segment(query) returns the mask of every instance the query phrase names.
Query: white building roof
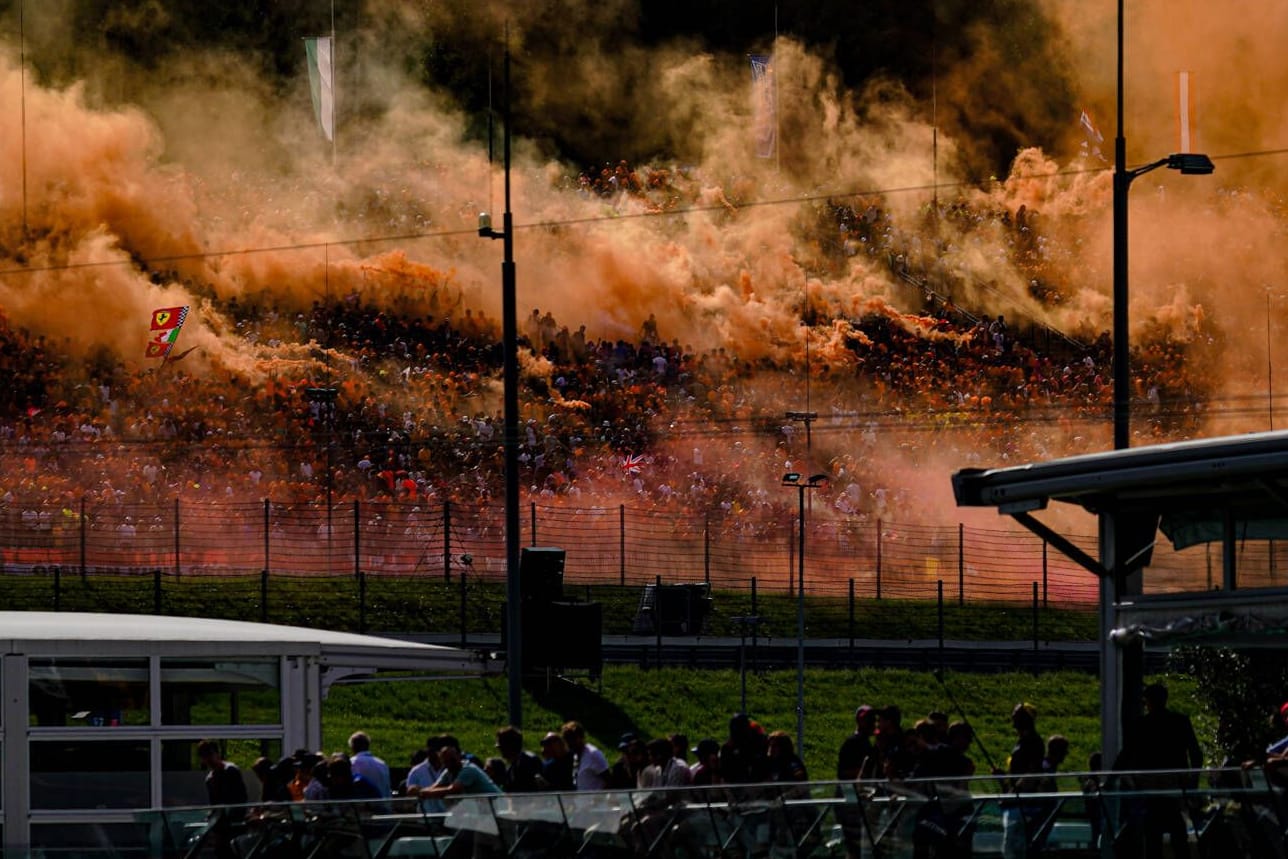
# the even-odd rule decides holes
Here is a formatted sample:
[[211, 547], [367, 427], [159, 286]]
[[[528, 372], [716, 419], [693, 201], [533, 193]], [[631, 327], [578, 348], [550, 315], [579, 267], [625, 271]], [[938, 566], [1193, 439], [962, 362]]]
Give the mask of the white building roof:
[[209, 618], [97, 613], [0, 611], [0, 654], [25, 654], [29, 656], [112, 657], [153, 655], [174, 656], [317, 656], [324, 665], [369, 667], [373, 670], [419, 670], [484, 672], [489, 661], [480, 654], [446, 646], [416, 643], [381, 637], [318, 629]]

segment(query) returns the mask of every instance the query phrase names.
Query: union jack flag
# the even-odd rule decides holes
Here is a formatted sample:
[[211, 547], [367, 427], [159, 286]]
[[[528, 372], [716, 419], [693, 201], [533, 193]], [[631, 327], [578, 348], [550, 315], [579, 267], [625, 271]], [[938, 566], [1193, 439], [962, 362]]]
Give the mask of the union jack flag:
[[641, 472], [644, 459], [643, 455], [633, 454], [627, 454], [622, 461], [622, 467], [625, 473], [632, 474], [637, 474]]

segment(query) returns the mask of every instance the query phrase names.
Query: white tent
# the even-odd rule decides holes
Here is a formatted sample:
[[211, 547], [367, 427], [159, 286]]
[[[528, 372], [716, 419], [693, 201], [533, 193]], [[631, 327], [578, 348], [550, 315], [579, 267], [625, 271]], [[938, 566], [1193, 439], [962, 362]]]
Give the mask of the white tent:
[[74, 849], [100, 842], [133, 842], [133, 812], [145, 808], [204, 803], [203, 772], [197, 767], [193, 746], [200, 738], [213, 737], [246, 755], [279, 755], [322, 746], [321, 706], [327, 690], [335, 681], [395, 671], [425, 676], [476, 676], [490, 669], [489, 657], [454, 648], [324, 630], [202, 618], [88, 613], [0, 612], [0, 759], [4, 760], [0, 794], [5, 849], [36, 845]]

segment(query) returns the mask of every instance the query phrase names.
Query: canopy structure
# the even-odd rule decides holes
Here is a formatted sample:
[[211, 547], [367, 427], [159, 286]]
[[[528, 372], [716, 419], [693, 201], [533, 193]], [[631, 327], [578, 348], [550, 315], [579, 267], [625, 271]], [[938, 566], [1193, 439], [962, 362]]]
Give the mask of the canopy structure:
[[[1091, 454], [998, 469], [962, 469], [951, 477], [958, 506], [997, 507], [1101, 579], [1103, 741], [1107, 761], [1120, 746], [1122, 722], [1109, 714], [1132, 715], [1139, 699], [1140, 649], [1146, 643], [1169, 646], [1186, 642], [1288, 647], [1288, 587], [1241, 587], [1238, 550], [1251, 541], [1288, 540], [1288, 432], [1266, 432]], [[1210, 589], [1164, 594], [1142, 594], [1141, 571], [1149, 565], [1160, 534], [1177, 550], [1210, 543], [1221, 546], [1220, 582]], [[1054, 501], [1077, 506], [1098, 517], [1099, 557], [1094, 557], [1036, 516]]]
[[216, 738], [250, 776], [249, 766], [258, 755], [274, 760], [295, 750], [322, 748], [322, 703], [332, 683], [394, 672], [419, 678], [476, 677], [493, 669], [491, 657], [449, 647], [315, 629], [204, 618], [58, 612], [0, 612], [0, 785], [0, 815], [5, 849], [24, 850], [32, 845], [75, 851], [100, 843], [131, 842], [138, 809], [205, 803], [204, 774], [194, 751], [197, 740]]

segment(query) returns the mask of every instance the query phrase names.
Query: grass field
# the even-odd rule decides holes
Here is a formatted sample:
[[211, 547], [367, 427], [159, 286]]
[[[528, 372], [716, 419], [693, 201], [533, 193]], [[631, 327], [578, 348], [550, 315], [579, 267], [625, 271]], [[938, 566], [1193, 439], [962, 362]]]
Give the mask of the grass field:
[[[504, 584], [476, 579], [447, 582], [438, 577], [344, 577], [176, 576], [165, 570], [156, 575], [91, 574], [84, 578], [71, 571], [58, 575], [0, 575], [0, 601], [14, 610], [104, 611], [232, 618], [347, 631], [385, 633], [497, 633], [503, 623]], [[946, 639], [1020, 641], [1033, 640], [1094, 640], [1097, 614], [1089, 607], [1035, 607], [1020, 594], [1015, 603], [945, 602], [941, 620]], [[831, 596], [806, 596], [806, 635], [811, 638], [934, 639], [940, 632], [940, 611], [935, 601], [855, 599]], [[704, 633], [716, 636], [739, 636], [740, 629], [734, 618], [757, 614], [761, 618], [760, 635], [778, 638], [795, 638], [797, 601], [782, 591], [753, 593], [745, 589], [714, 591]], [[567, 597], [601, 603], [605, 634], [630, 634], [643, 586], [566, 586]]]
[[[503, 586], [497, 582], [388, 578], [236, 578], [66, 574], [54, 576], [0, 576], [0, 597], [11, 609], [126, 612], [230, 618], [350, 631], [385, 632], [496, 633], [502, 625]], [[965, 709], [987, 755], [977, 746], [972, 754], [980, 771], [988, 770], [987, 756], [1002, 766], [1013, 742], [1008, 715], [1016, 702], [1029, 701], [1038, 707], [1038, 730], [1045, 736], [1062, 732], [1072, 743], [1066, 769], [1083, 769], [1099, 744], [1099, 691], [1096, 677], [1074, 672], [946, 675], [947, 691], [932, 673], [892, 670], [812, 670], [806, 671], [805, 746], [801, 753], [813, 779], [834, 777], [836, 748], [853, 729], [853, 711], [860, 703], [901, 706], [906, 727], [935, 709], [957, 720]], [[540, 736], [569, 719], [578, 719], [612, 759], [619, 734], [630, 730], [646, 738], [682, 731], [694, 742], [705, 736], [724, 738], [729, 715], [743, 708], [741, 681], [737, 671], [605, 666], [601, 684], [566, 681], [525, 693], [523, 712], [527, 745], [535, 750]], [[395, 766], [403, 765], [429, 734], [452, 732], [481, 758], [492, 754], [495, 730], [507, 721], [506, 678], [391, 682], [333, 687], [323, 710], [325, 751], [343, 750], [348, 734], [359, 728], [371, 733], [378, 753]], [[819, 638], [934, 639], [940, 630], [941, 610], [934, 602], [809, 597], [806, 602], [807, 636]], [[948, 602], [943, 606], [942, 627], [946, 639], [1024, 641], [1033, 639], [1035, 619], [1040, 640], [1093, 640], [1095, 613], [1075, 608]], [[748, 591], [716, 591], [705, 634], [737, 637], [736, 616], [758, 614], [764, 637], [795, 638], [796, 601], [781, 593], [753, 595]], [[767, 728], [796, 733], [796, 673], [790, 670], [747, 673], [745, 710]], [[604, 634], [629, 634], [641, 588], [599, 586], [565, 590], [603, 604]], [[1193, 684], [1183, 677], [1168, 677], [1174, 707], [1192, 715], [1201, 738], [1213, 735], [1214, 718], [1194, 705]]]
[[[993, 760], [1002, 766], [1014, 740], [1008, 717], [1014, 704], [1025, 700], [1038, 707], [1037, 727], [1044, 737], [1060, 732], [1072, 741], [1067, 770], [1085, 770], [1090, 754], [1099, 747], [1100, 716], [1098, 679], [1081, 673], [1017, 674], [948, 674], [944, 679], [952, 695], [930, 673], [873, 669], [842, 671], [809, 670], [806, 674], [806, 714], [804, 759], [812, 779], [823, 780], [834, 778], [836, 750], [853, 728], [853, 710], [860, 704], [897, 704], [902, 708], [906, 727], [936, 708], [960, 719], [954, 700], [964, 709]], [[524, 695], [523, 712], [526, 745], [535, 751], [540, 736], [569, 719], [582, 720], [595, 743], [613, 760], [618, 736], [629, 730], [647, 739], [680, 730], [694, 743], [703, 736], [726, 737], [728, 717], [743, 707], [738, 672], [682, 669], [643, 670], [635, 667], [607, 666], [600, 689], [585, 682], [562, 682]], [[466, 749], [484, 758], [493, 754], [494, 730], [506, 723], [507, 684], [504, 677], [481, 679], [370, 684], [334, 687], [324, 707], [324, 738], [327, 751], [342, 750], [350, 732], [360, 728], [372, 735], [375, 751], [393, 765], [403, 765], [429, 734], [451, 732], [460, 737]], [[768, 730], [783, 729], [796, 736], [796, 672], [778, 671], [747, 675], [746, 710]], [[1168, 678], [1175, 708], [1192, 713], [1201, 737], [1211, 723], [1206, 714], [1193, 712], [1189, 687], [1183, 678]], [[972, 755], [980, 772], [989, 769], [984, 755], [977, 746]]]

